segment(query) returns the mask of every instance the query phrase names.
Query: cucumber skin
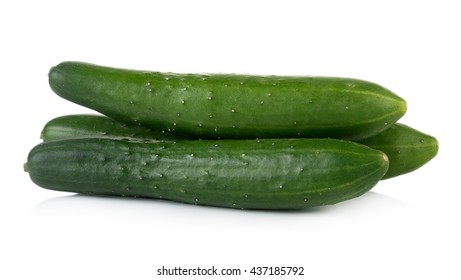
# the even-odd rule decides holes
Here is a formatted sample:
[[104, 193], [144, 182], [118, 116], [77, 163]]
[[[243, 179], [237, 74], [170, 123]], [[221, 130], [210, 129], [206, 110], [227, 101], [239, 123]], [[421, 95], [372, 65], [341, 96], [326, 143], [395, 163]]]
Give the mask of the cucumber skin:
[[389, 158], [390, 165], [388, 170], [382, 179], [387, 179], [399, 176], [413, 171], [423, 166], [437, 155], [439, 146], [436, 138], [430, 135], [421, 132], [404, 124], [396, 123], [388, 129], [377, 135], [358, 142], [373, 148], [383, 151]]
[[398, 120], [406, 111], [406, 101], [381, 86], [369, 82], [353, 79], [321, 77], [258, 76], [227, 74], [186, 74], [151, 72], [112, 68], [77, 62], [64, 62], [50, 69], [49, 78], [49, 85], [55, 93], [68, 100], [95, 110], [118, 121], [135, 124], [167, 131], [186, 137], [200, 139], [253, 138], [318, 138], [329, 137], [353, 140], [362, 139], [377, 134]]
[[294, 209], [333, 204], [359, 196], [371, 189], [380, 179], [388, 169], [387, 157], [381, 152], [353, 142], [331, 139], [282, 139], [242, 140], [212, 140], [169, 142], [158, 144], [135, 142], [97, 138], [81, 138], [44, 142], [36, 146], [30, 151], [25, 168], [34, 183], [47, 189], [95, 195], [110, 195], [159, 198], [195, 204], [247, 209]]
[[66, 115], [55, 118], [47, 122], [43, 128], [41, 134], [41, 138], [45, 141], [59, 140], [71, 138], [81, 138], [85, 137], [100, 138], [115, 138], [150, 142], [167, 141], [175, 141], [184, 139], [180, 137], [167, 132], [119, 122], [107, 117], [99, 115], [81, 114], [75, 115]]
[[[389, 169], [382, 179], [387, 179], [406, 174], [419, 168], [435, 157], [438, 151], [438, 141], [432, 136], [428, 135], [408, 126], [398, 123], [392, 125], [386, 130], [377, 135], [358, 142], [374, 149], [383, 151], [389, 157]], [[167, 132], [148, 129], [129, 124], [122, 124], [114, 120], [104, 116], [88, 115], [66, 115], [51, 120], [44, 126], [42, 134], [44, 141], [48, 141], [83, 137], [128, 138], [132, 140], [138, 137], [140, 142], [170, 141], [187, 141], [187, 139], [182, 138]]]

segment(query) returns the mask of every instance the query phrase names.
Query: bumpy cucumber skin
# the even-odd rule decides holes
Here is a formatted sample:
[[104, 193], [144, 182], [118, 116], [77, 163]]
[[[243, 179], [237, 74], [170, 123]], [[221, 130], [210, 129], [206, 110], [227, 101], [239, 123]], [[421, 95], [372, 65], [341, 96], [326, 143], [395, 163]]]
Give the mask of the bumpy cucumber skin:
[[181, 140], [182, 138], [167, 132], [139, 126], [131, 124], [127, 124], [119, 122], [107, 117], [99, 115], [81, 114], [79, 115], [66, 115], [55, 118], [46, 123], [41, 132], [41, 138], [45, 141], [60, 140], [70, 138], [97, 137], [100, 138], [115, 138], [145, 141], [172, 141]]
[[388, 129], [373, 137], [360, 141], [363, 144], [375, 149], [383, 151], [389, 158], [389, 169], [382, 179], [387, 179], [409, 173], [423, 166], [437, 155], [439, 146], [436, 138], [421, 132], [404, 124], [396, 123]]
[[49, 78], [50, 86], [55, 93], [68, 100], [95, 110], [119, 121], [157, 128], [187, 137], [203, 139], [248, 138], [298, 138], [329, 137], [353, 140], [362, 139], [377, 134], [398, 120], [406, 111], [406, 102], [390, 91], [376, 84], [354, 79], [319, 77], [256, 76], [228, 74], [181, 74], [139, 71], [113, 68], [78, 62], [64, 62], [50, 69]]
[[96, 138], [82, 138], [45, 142], [41, 143], [32, 149], [25, 166], [33, 182], [47, 189], [96, 195], [112, 195], [138, 197], [160, 198], [194, 204], [250, 209], [294, 209], [333, 204], [359, 196], [371, 189], [380, 179], [388, 169], [387, 157], [381, 152], [353, 142], [331, 139], [282, 139], [242, 140], [218, 140], [186, 141], [151, 144]]
[[[403, 124], [397, 123], [379, 134], [358, 142], [373, 148], [383, 151], [389, 158], [389, 169], [382, 179], [387, 179], [402, 175], [413, 171], [424, 165], [437, 155], [438, 149], [438, 143], [435, 137], [423, 133]], [[176, 141], [187, 141], [187, 139], [181, 138], [173, 134], [163, 131], [157, 131], [130, 124], [123, 124], [104, 116], [90, 115], [68, 115], [53, 119], [46, 124], [42, 133], [44, 141], [60, 140], [68, 138], [97, 137], [127, 139], [143, 142]]]

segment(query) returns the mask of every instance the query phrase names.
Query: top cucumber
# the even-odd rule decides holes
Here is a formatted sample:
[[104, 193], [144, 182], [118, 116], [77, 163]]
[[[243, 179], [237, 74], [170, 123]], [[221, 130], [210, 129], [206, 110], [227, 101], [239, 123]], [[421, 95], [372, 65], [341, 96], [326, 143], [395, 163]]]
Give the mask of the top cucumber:
[[353, 140], [360, 140], [377, 134], [398, 120], [406, 111], [406, 102], [390, 91], [376, 84], [354, 79], [323, 77], [259, 76], [228, 74], [183, 74], [151, 72], [112, 68], [77, 62], [64, 62], [50, 69], [49, 82], [53, 91], [64, 98], [97, 111], [116, 120], [156, 128], [192, 138], [246, 138], [329, 137]]

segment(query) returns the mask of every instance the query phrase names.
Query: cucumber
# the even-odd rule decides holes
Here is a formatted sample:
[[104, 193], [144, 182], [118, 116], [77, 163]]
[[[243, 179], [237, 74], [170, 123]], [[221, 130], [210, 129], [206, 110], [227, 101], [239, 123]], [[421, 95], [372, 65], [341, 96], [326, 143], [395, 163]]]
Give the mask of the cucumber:
[[82, 114], [78, 115], [66, 115], [55, 118], [46, 123], [41, 132], [41, 138], [45, 141], [50, 141], [60, 139], [90, 137], [104, 138], [139, 139], [145, 141], [172, 141], [181, 140], [182, 138], [167, 132], [119, 122], [107, 117], [99, 115]]
[[263, 76], [228, 74], [188, 74], [151, 72], [112, 68], [79, 62], [64, 62], [50, 69], [49, 76], [49, 85], [55, 93], [68, 100], [95, 110], [109, 117], [125, 123], [131, 123], [174, 133], [184, 137], [198, 139], [253, 138], [320, 138], [327, 137], [356, 140], [376, 135], [397, 121], [406, 111], [406, 102], [394, 93], [374, 83], [355, 79], [327, 77], [287, 76]]
[[425, 134], [415, 129], [403, 124], [398, 123], [393, 125], [388, 129], [373, 137], [360, 141], [363, 144], [375, 149], [383, 151], [389, 158], [389, 169], [383, 177], [385, 179], [396, 177], [413, 171], [424, 165], [437, 155], [438, 151], [438, 142], [435, 137]]
[[95, 195], [112, 195], [136, 197], [158, 198], [194, 204], [249, 209], [294, 209], [333, 204], [360, 196], [372, 188], [388, 170], [388, 160], [384, 153], [354, 142], [332, 139], [272, 139], [250, 140], [204, 140], [155, 143], [144, 143], [102, 138], [77, 138], [44, 142], [37, 145], [30, 151], [25, 168], [34, 183], [46, 189]]
[[[415, 170], [427, 163], [437, 154], [438, 148], [438, 142], [434, 137], [423, 133], [403, 124], [398, 123], [392, 125], [386, 130], [375, 136], [366, 139], [358, 142], [373, 148], [382, 151], [389, 157], [389, 169], [382, 179], [386, 179], [402, 175]], [[138, 126], [129, 124], [123, 124], [104, 116], [90, 115], [67, 115], [50, 120], [44, 127], [42, 133], [44, 141], [59, 140], [69, 138], [89, 137], [126, 138], [133, 140], [138, 137], [140, 141], [185, 141], [186, 139], [178, 137], [168, 132], [142, 128]]]

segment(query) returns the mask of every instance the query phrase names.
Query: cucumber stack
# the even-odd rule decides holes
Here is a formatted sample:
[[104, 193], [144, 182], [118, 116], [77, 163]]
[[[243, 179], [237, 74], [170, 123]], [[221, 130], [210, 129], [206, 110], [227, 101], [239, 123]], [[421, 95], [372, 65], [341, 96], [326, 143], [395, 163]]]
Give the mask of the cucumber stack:
[[47, 189], [96, 195], [112, 195], [166, 199], [195, 204], [247, 209], [291, 209], [333, 204], [360, 196], [368, 191], [382, 179], [395, 177], [416, 170], [437, 155], [438, 144], [435, 138], [397, 122], [406, 112], [406, 102], [394, 93], [376, 84], [355, 79], [320, 77], [267, 76], [224, 74], [186, 74], [151, 72], [112, 68], [77, 62], [64, 62], [50, 69], [49, 82], [52, 90], [61, 97], [97, 111], [101, 115], [73, 115], [61, 116], [48, 122], [42, 130], [42, 142], [30, 151], [25, 168], [34, 183]]

